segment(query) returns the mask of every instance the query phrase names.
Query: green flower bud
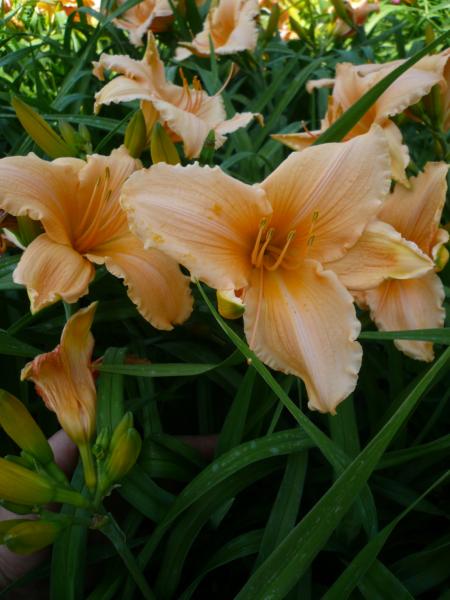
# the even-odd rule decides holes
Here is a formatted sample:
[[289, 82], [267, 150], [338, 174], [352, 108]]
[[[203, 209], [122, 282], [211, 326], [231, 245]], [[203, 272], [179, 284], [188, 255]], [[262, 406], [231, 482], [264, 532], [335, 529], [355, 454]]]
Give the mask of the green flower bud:
[[62, 136], [67, 143], [74, 149], [76, 149], [78, 145], [78, 135], [76, 131], [68, 122], [64, 121], [60, 121], [58, 125], [59, 125], [59, 129]]
[[443, 245], [442, 245], [439, 250], [435, 259], [435, 261], [436, 269], [435, 267], [436, 272], [439, 272], [443, 270], [447, 264], [450, 256], [448, 249]]
[[241, 298], [235, 295], [234, 290], [218, 290], [216, 293], [217, 296], [218, 310], [221, 316], [227, 319], [238, 319], [244, 314], [245, 310], [245, 306]]
[[9, 529], [3, 538], [3, 542], [12, 552], [23, 555], [31, 554], [46, 547], [54, 542], [66, 525], [63, 521], [28, 520], [20, 523]]
[[141, 450], [142, 442], [140, 435], [134, 428], [130, 428], [118, 439], [114, 446], [111, 444], [111, 452], [105, 464], [105, 473], [107, 479], [111, 484], [121, 479], [129, 472], [136, 462]]
[[27, 506], [15, 503], [4, 501], [0, 501], [0, 506], [13, 513], [19, 514], [22, 515], [26, 515], [30, 513], [30, 506]]
[[180, 159], [175, 145], [170, 138], [164, 128], [160, 123], [155, 123], [151, 136], [151, 156], [153, 164], [163, 162], [174, 165], [180, 163]]
[[124, 144], [132, 157], [139, 158], [145, 147], [147, 140], [147, 133], [145, 120], [142, 111], [138, 110], [132, 117], [126, 129], [124, 140]]
[[110, 446], [112, 449], [118, 442], [118, 441], [123, 434], [127, 432], [128, 429], [133, 428], [133, 415], [131, 411], [124, 414], [121, 420], [115, 428], [111, 439]]
[[0, 544], [5, 544], [4, 539], [5, 537], [11, 529], [22, 523], [25, 523], [29, 520], [21, 519], [9, 519], [11, 520], [0, 521]]
[[19, 447], [41, 463], [45, 465], [54, 461], [54, 456], [51, 448], [45, 436], [27, 409], [22, 402], [4, 390], [0, 390], [0, 425], [8, 435]]

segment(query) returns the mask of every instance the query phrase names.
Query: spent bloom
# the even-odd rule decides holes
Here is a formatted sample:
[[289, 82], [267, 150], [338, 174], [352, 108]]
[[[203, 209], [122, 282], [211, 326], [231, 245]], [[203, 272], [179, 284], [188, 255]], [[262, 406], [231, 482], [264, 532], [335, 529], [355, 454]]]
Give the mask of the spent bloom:
[[206, 18], [203, 30], [197, 34], [191, 42], [183, 42], [176, 52], [176, 60], [182, 60], [193, 54], [204, 56], [210, 56], [210, 39], [216, 55], [225, 55], [248, 50], [253, 51], [256, 46], [258, 33], [255, 19], [259, 14], [258, 0], [220, 0], [217, 4], [213, 4]]
[[131, 229], [149, 246], [159, 247], [188, 268], [192, 276], [221, 291], [235, 291], [245, 304], [244, 323], [246, 337], [255, 354], [272, 368], [299, 376], [304, 380], [309, 395], [309, 406], [324, 412], [335, 412], [336, 406], [352, 392], [356, 384], [362, 354], [360, 345], [355, 341], [360, 331], [351, 296], [333, 271], [323, 269], [323, 264], [340, 258], [355, 244], [370, 220], [375, 216], [389, 188], [390, 174], [387, 146], [381, 128], [374, 128], [370, 133], [341, 144], [326, 144], [292, 154], [261, 184], [249, 186], [227, 175], [217, 167], [157, 165], [134, 174], [123, 188], [122, 203], [128, 213]]
[[174, 323], [180, 323], [190, 315], [191, 300], [187, 278], [183, 276], [177, 264], [159, 251], [145, 251], [142, 242], [129, 232], [126, 216], [119, 203], [120, 189], [125, 180], [140, 165], [123, 147], [113, 151], [110, 156], [92, 155], [85, 161], [73, 158], [63, 158], [48, 162], [33, 155], [4, 158], [0, 160], [0, 207], [14, 215], [26, 215], [42, 222], [44, 232], [33, 240], [25, 250], [14, 273], [14, 281], [26, 286], [31, 303], [31, 310], [35, 312], [61, 299], [72, 304], [88, 292], [88, 287], [95, 274], [94, 264], [104, 264], [112, 274], [124, 280], [128, 288], [128, 294], [142, 315], [158, 329], [171, 329]]
[[193, 87], [189, 86], [182, 73], [183, 86], [179, 86], [167, 81], [163, 64], [160, 59], [153, 34], [149, 34], [146, 52], [142, 60], [137, 61], [125, 55], [101, 55], [99, 61], [94, 63], [94, 74], [103, 81], [105, 70], [113, 71], [121, 74], [105, 85], [95, 96], [95, 112], [100, 111], [100, 105], [123, 102], [139, 99], [149, 133], [155, 122], [159, 121], [168, 131], [174, 140], [183, 142], [185, 154], [188, 158], [197, 158], [210, 131], [214, 130], [216, 149], [225, 142], [225, 135], [247, 125], [254, 116], [249, 112], [237, 114], [232, 119], [227, 119], [222, 99], [219, 94], [210, 97], [202, 88], [198, 79], [194, 78]]
[[[367, 132], [373, 124], [379, 124], [383, 129], [388, 141], [391, 160], [392, 177], [404, 185], [408, 185], [405, 170], [409, 162], [409, 154], [407, 146], [403, 144], [401, 131], [390, 118], [399, 114], [428, 94], [434, 85], [444, 85], [444, 71], [447, 59], [442, 55], [431, 55], [422, 59], [393, 82], [344, 138], [349, 139]], [[296, 150], [300, 150], [314, 142], [320, 134], [336, 121], [342, 114], [391, 71], [400, 65], [402, 61], [395, 61], [384, 65], [355, 65], [348, 63], [337, 63], [335, 79], [312, 81], [307, 87], [308, 91], [318, 87], [333, 85], [333, 90], [325, 117], [322, 121], [320, 130], [316, 131], [287, 134], [277, 134], [272, 137]]]
[[[150, 30], [154, 32], [158, 32], [165, 31], [170, 25], [173, 19], [173, 13], [168, 0], [143, 0], [126, 11], [112, 22], [119, 28], [129, 32], [130, 42], [135, 46], [141, 46], [143, 36]], [[117, 0], [117, 8], [124, 4], [126, 0]]]
[[[436, 272], [444, 267], [448, 258], [448, 252], [444, 245], [449, 239], [449, 232], [439, 227], [447, 189], [446, 178], [448, 167], [444, 162], [427, 163], [425, 171], [410, 180], [410, 190], [398, 185], [389, 196], [377, 217], [379, 221], [372, 223], [344, 258], [327, 266], [334, 270], [349, 289], [356, 291], [358, 302], [370, 309], [372, 319], [380, 330], [391, 331], [438, 328], [444, 326], [445, 314], [443, 304], [445, 296], [443, 285]], [[432, 361], [434, 357], [432, 342], [396, 340], [395, 345], [408, 356], [422, 361]], [[379, 276], [381, 269], [390, 275], [388, 279]]]

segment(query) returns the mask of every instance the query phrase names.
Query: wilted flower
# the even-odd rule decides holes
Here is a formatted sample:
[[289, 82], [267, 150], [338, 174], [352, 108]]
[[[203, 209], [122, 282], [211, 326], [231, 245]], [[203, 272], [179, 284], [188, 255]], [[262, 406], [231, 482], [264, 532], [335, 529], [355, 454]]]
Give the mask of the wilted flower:
[[30, 243], [24, 252], [14, 274], [14, 281], [27, 287], [33, 313], [61, 299], [72, 304], [88, 292], [88, 287], [95, 274], [94, 264], [104, 264], [111, 273], [125, 281], [129, 295], [143, 316], [157, 328], [170, 330], [174, 324], [184, 321], [191, 313], [191, 300], [187, 278], [182, 275], [177, 264], [159, 251], [146, 251], [140, 240], [130, 233], [125, 214], [119, 203], [120, 188], [126, 179], [140, 164], [129, 156], [124, 147], [113, 151], [110, 156], [92, 155], [85, 161], [73, 158], [62, 158], [49, 162], [32, 155], [0, 159], [0, 206], [13, 215], [28, 215], [33, 219], [41, 221], [45, 231]]
[[[388, 140], [391, 160], [392, 177], [404, 185], [408, 185], [405, 170], [409, 162], [409, 154], [407, 146], [402, 144], [401, 131], [390, 118], [401, 113], [429, 93], [434, 85], [443, 83], [446, 60], [440, 55], [432, 55], [422, 59], [393, 82], [344, 138], [349, 139], [367, 132], [374, 123], [379, 124], [383, 129]], [[350, 107], [391, 71], [400, 65], [402, 61], [395, 61], [384, 65], [355, 65], [348, 63], [337, 63], [332, 97], [330, 97], [328, 109], [319, 131], [287, 134], [276, 134], [271, 137], [298, 151], [311, 144]], [[328, 87], [333, 80], [326, 79], [312, 82], [307, 87], [308, 91], [321, 86]]]
[[[173, 20], [173, 13], [170, 4], [168, 0], [142, 0], [113, 21], [116, 26], [129, 32], [130, 41], [134, 46], [142, 46], [142, 37], [150, 30], [154, 32], [158, 32], [165, 31], [170, 25]], [[125, 0], [118, 0], [116, 4], [118, 8], [125, 3]]]
[[188, 268], [192, 275], [218, 290], [238, 290], [245, 305], [244, 322], [246, 336], [250, 346], [259, 358], [275, 369], [302, 377], [307, 388], [310, 406], [324, 412], [335, 412], [336, 405], [349, 395], [355, 387], [361, 360], [361, 348], [356, 341], [360, 328], [350, 295], [334, 273], [323, 269], [323, 264], [341, 257], [355, 244], [370, 220], [375, 216], [389, 188], [390, 174], [387, 146], [381, 128], [375, 128], [369, 133], [342, 144], [326, 144], [292, 154], [262, 184], [249, 186], [225, 174], [219, 169], [193, 165], [185, 167], [160, 164], [134, 174], [123, 188], [122, 202], [129, 215], [131, 229], [149, 246], [158, 246]]
[[[370, 308], [371, 316], [381, 331], [394, 331], [437, 328], [444, 326], [445, 312], [443, 305], [445, 295], [442, 283], [434, 271], [442, 270], [449, 256], [444, 245], [450, 236], [439, 224], [446, 196], [446, 178], [448, 166], [442, 163], [427, 163], [424, 172], [410, 180], [411, 190], [397, 186], [384, 204], [378, 216], [379, 220], [370, 225], [356, 244], [342, 260], [326, 265], [335, 271], [349, 289], [357, 291], [357, 299], [362, 305]], [[396, 340], [395, 345], [407, 355], [418, 360], [431, 361], [434, 357], [432, 343], [421, 341]]]
[[210, 131], [214, 131], [216, 149], [225, 142], [227, 134], [247, 125], [253, 117], [252, 113], [237, 113], [232, 119], [227, 119], [221, 95], [210, 96], [203, 90], [197, 77], [193, 82], [193, 87], [189, 86], [182, 73], [183, 87], [170, 83], [166, 78], [163, 64], [160, 59], [153, 34], [149, 34], [146, 52], [142, 60], [137, 61], [125, 55], [115, 56], [102, 54], [98, 62], [94, 63], [94, 73], [99, 79], [104, 80], [104, 69], [122, 74], [106, 84], [95, 96], [95, 112], [99, 111], [101, 105], [139, 99], [149, 132], [157, 120], [172, 134], [174, 141], [182, 140], [187, 158], [197, 158]]
[[210, 39], [216, 55], [225, 55], [243, 51], [255, 49], [257, 40], [257, 29], [255, 19], [259, 13], [258, 0], [219, 0], [217, 5], [213, 4], [206, 18], [203, 30], [195, 36], [192, 42], [182, 42], [176, 53], [176, 60], [183, 60], [193, 53], [202, 56], [210, 56]]

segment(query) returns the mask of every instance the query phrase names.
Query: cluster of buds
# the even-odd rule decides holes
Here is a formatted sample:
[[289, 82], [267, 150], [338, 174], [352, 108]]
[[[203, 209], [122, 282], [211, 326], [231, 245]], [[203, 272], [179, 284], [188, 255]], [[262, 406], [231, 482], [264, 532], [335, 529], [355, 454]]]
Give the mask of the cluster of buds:
[[82, 494], [71, 486], [66, 476], [56, 463], [52, 449], [42, 431], [23, 403], [6, 391], [0, 391], [0, 425], [21, 450], [20, 455], [0, 458], [0, 505], [12, 512], [21, 515], [33, 514], [33, 518], [14, 519], [0, 523], [0, 542], [19, 554], [33, 552], [52, 543], [63, 529], [73, 521], [65, 516], [47, 512], [44, 507], [52, 503], [66, 503], [92, 512], [91, 527], [97, 527], [98, 513], [102, 513], [101, 501], [134, 465], [139, 455], [142, 443], [139, 434], [133, 426], [132, 413], [125, 414], [113, 432], [102, 430], [92, 448], [96, 425], [96, 393], [91, 364], [91, 358], [94, 342], [90, 331], [96, 308], [95, 303], [77, 312], [68, 320], [62, 333], [60, 344], [51, 352], [39, 355], [22, 370], [22, 378], [32, 380], [48, 408], [54, 411], [63, 429], [78, 447], [84, 471], [86, 493]]

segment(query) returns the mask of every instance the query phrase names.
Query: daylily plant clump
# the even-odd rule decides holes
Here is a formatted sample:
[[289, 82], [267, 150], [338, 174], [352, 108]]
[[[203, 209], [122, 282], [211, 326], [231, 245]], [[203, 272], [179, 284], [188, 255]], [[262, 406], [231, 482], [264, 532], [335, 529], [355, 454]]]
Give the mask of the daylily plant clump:
[[[0, 287], [15, 320], [0, 332], [22, 363], [0, 393], [0, 425], [21, 453], [0, 458], [0, 505], [18, 516], [0, 523], [0, 544], [19, 554], [30, 554], [71, 535], [72, 528], [99, 529], [110, 539], [132, 577], [123, 594], [131, 600], [135, 584], [144, 598], [154, 598], [143, 570], [176, 519], [186, 528], [169, 540], [155, 584], [157, 598], [190, 598], [193, 591], [180, 596], [173, 552], [179, 547], [184, 561], [196, 523], [209, 518], [212, 532], [220, 528], [241, 490], [239, 478], [230, 482], [231, 496], [216, 504], [205, 502], [192, 517], [180, 516], [209, 488], [214, 472], [224, 473], [241, 455], [219, 464], [222, 454], [252, 440], [301, 426], [307, 446], [287, 452], [292, 457], [314, 445], [321, 449], [338, 482], [360, 450], [354, 410], [367, 410], [369, 369], [380, 369], [359, 338], [393, 339], [389, 357], [409, 357], [401, 379], [420, 362], [431, 363], [442, 353], [433, 343], [445, 340], [449, 215], [446, 209], [450, 114], [450, 51], [443, 36], [419, 55], [424, 39], [407, 51], [414, 59], [379, 60], [370, 45], [358, 54], [358, 44], [366, 44], [365, 21], [383, 17], [381, 3], [334, 1], [324, 10], [308, 2], [308, 18], [302, 3], [249, 0], [143, 0], [134, 4], [120, 0], [114, 3], [67, 5], [65, 44], [89, 41], [46, 111], [19, 86], [10, 104], [27, 137], [0, 160]], [[201, 440], [193, 445], [204, 450], [205, 434], [213, 434], [211, 471], [191, 446], [194, 421], [181, 416], [182, 427], [169, 425], [170, 404], [190, 377], [195, 378], [183, 400], [205, 410], [198, 422]], [[289, 533], [286, 528], [276, 545], [269, 526], [284, 505], [290, 477], [303, 489], [305, 464], [288, 467], [257, 549], [257, 568]], [[47, 439], [55, 418], [77, 450], [81, 462], [75, 473], [64, 473]], [[346, 535], [336, 530], [340, 544], [353, 544], [365, 526], [373, 540], [376, 532], [361, 518], [375, 507], [369, 488]], [[205, 390], [207, 385], [232, 386], [235, 400], [225, 419]], [[125, 542], [125, 531], [133, 536], [145, 519], [152, 521], [150, 539], [145, 527], [142, 553], [137, 561]], [[141, 515], [116, 523], [114, 503], [127, 502]], [[253, 392], [257, 372], [281, 402], [273, 415], [273, 397]], [[38, 4], [39, 18], [56, 29], [63, 18], [53, 6], [46, 11]], [[330, 415], [331, 438], [327, 438], [320, 413]], [[262, 597], [252, 583], [241, 599]], [[281, 443], [268, 445], [271, 455], [285, 454]], [[260, 471], [247, 463], [249, 486]], [[16, 27], [20, 12], [7, 17], [8, 27]], [[390, 414], [375, 417], [377, 433]], [[289, 398], [295, 388], [302, 410]], [[438, 37], [429, 26], [426, 42]], [[14, 297], [26, 312], [9, 305]], [[405, 487], [402, 498], [418, 496]], [[344, 443], [347, 435], [357, 440], [353, 446]], [[42, 426], [32, 414], [45, 415]], [[172, 475], [177, 485], [164, 487]], [[68, 505], [59, 513], [54, 503]], [[298, 508], [290, 519], [294, 529]]]

